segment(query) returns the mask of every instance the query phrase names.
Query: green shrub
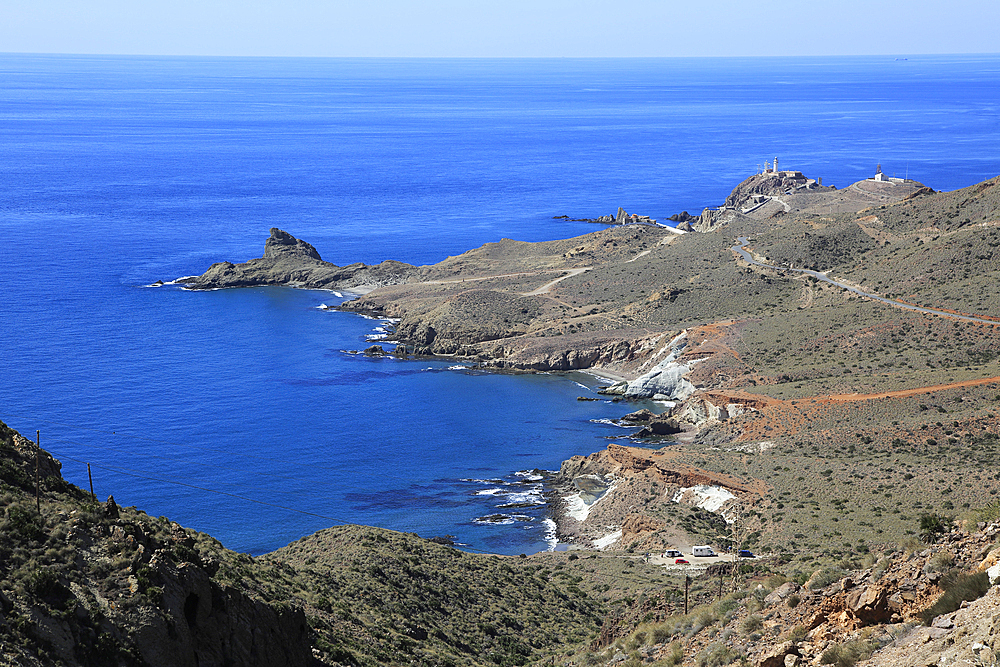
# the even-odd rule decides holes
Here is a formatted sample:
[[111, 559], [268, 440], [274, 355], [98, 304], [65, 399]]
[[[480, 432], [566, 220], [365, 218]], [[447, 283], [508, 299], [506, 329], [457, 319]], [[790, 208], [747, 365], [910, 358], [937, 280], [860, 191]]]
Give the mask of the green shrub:
[[7, 510], [6, 531], [24, 540], [38, 542], [44, 542], [46, 534], [43, 528], [43, 521], [34, 510], [21, 505], [11, 505]]
[[830, 566], [825, 566], [813, 574], [808, 583], [808, 587], [812, 590], [819, 590], [828, 586], [838, 580], [844, 575], [844, 571], [838, 567]]
[[684, 653], [683, 648], [679, 642], [673, 642], [670, 647], [670, 651], [665, 657], [654, 663], [654, 667], [675, 667], [683, 663]]
[[741, 626], [743, 631], [747, 633], [751, 633], [757, 631], [763, 626], [763, 622], [760, 616], [756, 614], [752, 614], [745, 618]]
[[722, 642], [717, 642], [710, 645], [696, 656], [696, 664], [700, 667], [720, 667], [730, 664], [743, 657], [743, 654], [727, 646]]
[[926, 513], [919, 516], [919, 532], [921, 540], [928, 543], [933, 542], [938, 535], [948, 532], [955, 517]]
[[861, 640], [855, 640], [831, 646], [822, 653], [821, 664], [826, 665], [833, 665], [837, 667], [853, 667], [857, 661], [867, 659], [879, 647], [876, 642]]
[[932, 572], [944, 572], [950, 569], [954, 562], [953, 555], [949, 552], [943, 551], [935, 554], [931, 558], [928, 564], [928, 570]]
[[946, 591], [932, 606], [920, 613], [921, 619], [928, 625], [939, 615], [949, 613], [958, 609], [963, 601], [973, 601], [983, 596], [991, 588], [987, 572], [966, 573], [957, 570], [953, 570], [944, 576], [939, 585]]

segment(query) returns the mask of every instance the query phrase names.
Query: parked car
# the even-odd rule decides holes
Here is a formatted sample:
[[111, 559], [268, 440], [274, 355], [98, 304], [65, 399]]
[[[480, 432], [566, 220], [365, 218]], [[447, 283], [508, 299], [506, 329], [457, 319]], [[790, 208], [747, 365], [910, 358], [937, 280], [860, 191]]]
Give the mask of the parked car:
[[683, 558], [676, 558], [675, 560], [675, 564], [689, 564], [689, 561]]
[[666, 558], [680, 558], [684, 556], [684, 555], [680, 550], [671, 549], [664, 552], [663, 557]]
[[741, 558], [755, 558], [755, 556], [750, 550], [744, 549], [740, 549], [737, 555]]

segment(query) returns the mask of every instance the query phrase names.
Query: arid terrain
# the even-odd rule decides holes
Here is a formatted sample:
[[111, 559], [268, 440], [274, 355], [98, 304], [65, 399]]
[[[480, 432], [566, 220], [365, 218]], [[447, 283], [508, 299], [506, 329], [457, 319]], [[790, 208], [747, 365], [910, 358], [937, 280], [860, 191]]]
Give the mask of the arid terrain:
[[[553, 512], [568, 550], [514, 558], [472, 555], [415, 536], [356, 526], [328, 529], [258, 558], [228, 552], [210, 537], [85, 494], [60, 478], [58, 463], [45, 454], [38, 511], [34, 496], [34, 445], [3, 426], [3, 524], [0, 653], [8, 664], [133, 665], [258, 664], [591, 665], [851, 665], [996, 665], [1000, 605], [995, 588], [1000, 450], [1000, 177], [955, 192], [937, 193], [919, 183], [872, 179], [838, 190], [789, 174], [750, 176], [720, 205], [672, 230], [649, 224], [615, 225], [578, 238], [530, 244], [505, 239], [423, 268], [389, 261], [374, 267], [328, 265], [307, 242], [273, 229], [263, 258], [243, 264], [220, 263], [184, 284], [191, 289], [266, 284], [352, 289], [361, 295], [343, 309], [397, 319], [394, 347], [367, 353], [456, 357], [502, 372], [590, 370], [610, 379], [596, 400], [617, 401], [636, 434], [634, 448], [617, 445], [565, 462], [553, 483]], [[692, 557], [695, 545], [710, 545], [726, 557]], [[663, 555], [678, 548], [690, 563]]]

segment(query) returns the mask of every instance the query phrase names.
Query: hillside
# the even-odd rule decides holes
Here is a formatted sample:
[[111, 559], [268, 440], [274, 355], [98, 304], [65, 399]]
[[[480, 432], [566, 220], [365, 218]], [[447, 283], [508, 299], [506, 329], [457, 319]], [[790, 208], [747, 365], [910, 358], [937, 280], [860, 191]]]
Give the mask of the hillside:
[[[3, 517], [0, 644], [4, 665], [372, 665], [395, 664], [446, 665], [723, 665], [738, 661], [761, 666], [847, 664], [872, 656], [869, 664], [914, 667], [933, 664], [943, 656], [973, 664], [997, 652], [993, 627], [1000, 615], [1000, 600], [983, 572], [1000, 561], [996, 540], [1000, 525], [981, 523], [967, 532], [934, 515], [923, 515], [918, 523], [926, 544], [912, 538], [831, 561], [800, 552], [706, 568], [656, 565], [646, 556], [574, 551], [515, 558], [466, 554], [416, 536], [360, 526], [343, 526], [322, 531], [258, 558], [228, 551], [210, 537], [113, 502], [100, 503], [59, 477], [59, 464], [41, 451], [40, 516], [33, 500], [35, 445], [1, 424]], [[996, 504], [980, 516], [997, 516]]]
[[[38, 513], [34, 497], [35, 444], [0, 423], [0, 492], [4, 541], [0, 545], [0, 663], [22, 665], [238, 665], [389, 664], [464, 665], [525, 664], [584, 645], [596, 637], [609, 604], [593, 587], [590, 594], [577, 586], [578, 579], [530, 559], [468, 554], [409, 534], [358, 526], [330, 528], [258, 558], [228, 550], [212, 538], [110, 500], [100, 503], [59, 476], [59, 463], [41, 450], [41, 492]], [[624, 583], [646, 581], [611, 563], [604, 570], [620, 572]]]
[[[864, 181], [839, 190], [757, 177], [740, 183], [725, 206], [698, 219], [703, 232], [683, 233], [646, 225], [613, 226], [578, 238], [534, 244], [503, 240], [429, 266], [331, 267], [300, 240], [274, 229], [263, 258], [241, 265], [213, 265], [208, 280], [274, 280], [279, 284], [352, 286], [365, 294], [342, 308], [397, 319], [395, 355], [454, 355], [489, 369], [516, 371], [592, 370], [617, 378], [592, 399], [620, 401], [636, 447], [617, 446], [566, 461], [556, 478], [554, 516], [571, 551], [513, 558], [465, 554], [414, 536], [361, 527], [333, 527], [259, 558], [228, 552], [215, 541], [134, 509], [98, 502], [60, 480], [57, 463], [45, 457], [41, 519], [33, 519], [33, 443], [4, 430], [4, 532], [15, 539], [1, 551], [4, 649], [17, 664], [195, 664], [194, 658], [248, 664], [364, 664], [724, 665], [738, 661], [761, 665], [850, 664], [874, 652], [873, 664], [930, 664], [942, 655], [993, 665], [993, 646], [982, 629], [996, 614], [996, 595], [975, 572], [994, 548], [1000, 460], [1000, 178], [946, 194], [916, 184]], [[762, 557], [733, 574], [730, 565], [674, 564], [659, 552], [701, 544], [753, 550]], [[914, 625], [946, 588], [987, 594], [925, 630]], [[683, 615], [683, 589], [692, 576], [691, 612]], [[312, 273], [302, 274], [290, 254], [303, 255]]]

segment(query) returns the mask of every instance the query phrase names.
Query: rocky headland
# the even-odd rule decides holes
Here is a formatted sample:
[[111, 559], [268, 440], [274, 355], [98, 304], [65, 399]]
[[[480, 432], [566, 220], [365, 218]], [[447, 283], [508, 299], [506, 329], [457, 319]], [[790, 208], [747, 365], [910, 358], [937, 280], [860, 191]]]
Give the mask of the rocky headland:
[[[555, 517], [569, 552], [544, 556], [581, 569], [577, 586], [591, 586], [613, 606], [588, 650], [563, 659], [562, 664], [727, 664], [739, 660], [761, 665], [850, 664], [869, 657], [875, 664], [943, 664], [993, 664], [996, 595], [966, 582], [991, 564], [1000, 484], [1000, 422], [1000, 177], [955, 192], [935, 192], [919, 183], [878, 177], [835, 189], [793, 172], [756, 174], [737, 186], [723, 204], [679, 221], [679, 230], [640, 224], [617, 225], [573, 239], [530, 244], [504, 239], [428, 266], [399, 268], [385, 279], [358, 272], [348, 279], [364, 294], [341, 308], [396, 320], [394, 355], [449, 355], [497, 370], [537, 371], [587, 370], [611, 378], [595, 399], [639, 402], [621, 409], [645, 447], [616, 446], [566, 462], [556, 477]], [[682, 616], [674, 593], [622, 593], [615, 603], [594, 567], [619, 558], [643, 568], [648, 580], [694, 573], [705, 608]], [[646, 561], [644, 554], [696, 545], [753, 549], [760, 557], [730, 580], [733, 571]], [[953, 590], [980, 591], [946, 612], [930, 606]], [[736, 596], [711, 599], [721, 571]], [[280, 279], [274, 283], [306, 287], [309, 281]], [[929, 614], [930, 629], [919, 629], [920, 614]], [[926, 526], [944, 526], [942, 535], [929, 535]]]
[[202, 275], [182, 278], [173, 281], [189, 289], [212, 289], [274, 285], [315, 289], [368, 290], [381, 286], [404, 282], [415, 267], [401, 262], [387, 261], [373, 266], [357, 263], [342, 267], [323, 261], [318, 252], [312, 245], [276, 228], [272, 228], [266, 241], [263, 257], [236, 264], [226, 261], [215, 263]]

